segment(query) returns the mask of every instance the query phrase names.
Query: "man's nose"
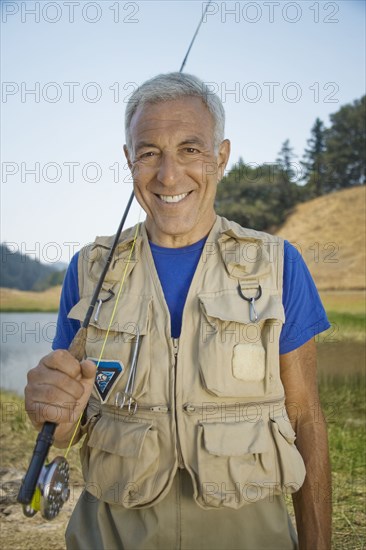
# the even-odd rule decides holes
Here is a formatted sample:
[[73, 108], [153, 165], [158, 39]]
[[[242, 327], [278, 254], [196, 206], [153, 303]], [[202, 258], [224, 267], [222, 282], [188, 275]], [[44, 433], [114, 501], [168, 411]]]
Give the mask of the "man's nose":
[[158, 172], [158, 177], [159, 181], [165, 185], [172, 185], [177, 183], [180, 170], [179, 164], [172, 153], [163, 153], [161, 157]]

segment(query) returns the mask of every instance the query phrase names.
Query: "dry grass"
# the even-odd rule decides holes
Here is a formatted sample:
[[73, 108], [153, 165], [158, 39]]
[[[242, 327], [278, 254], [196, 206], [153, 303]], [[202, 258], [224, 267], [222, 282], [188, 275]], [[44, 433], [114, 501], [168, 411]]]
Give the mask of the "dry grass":
[[[45, 521], [39, 512], [32, 518], [26, 518], [23, 514], [21, 505], [14, 503], [19, 486], [14, 485], [12, 492], [12, 503], [4, 503], [0, 500], [0, 545], [5, 550], [31, 550], [35, 549], [44, 550], [65, 550], [64, 534], [67, 524], [82, 488], [83, 483], [78, 453], [79, 444], [71, 449], [68, 459], [71, 468], [70, 491], [70, 498], [57, 518], [50, 522]], [[1, 492], [11, 478], [19, 479], [19, 472], [25, 473], [33, 450], [37, 434], [30, 422], [25, 412], [23, 399], [11, 393], [1, 391], [0, 437], [2, 447], [0, 465], [0, 473], [9, 472], [2, 479]], [[50, 460], [59, 455], [64, 456], [64, 451], [51, 447]]]
[[314, 278], [318, 288], [322, 290], [327, 289], [365, 289], [366, 283], [365, 223], [366, 185], [326, 195], [297, 206], [277, 233], [297, 246], [301, 252]]
[[[353, 342], [365, 343], [366, 315], [366, 290], [358, 291], [321, 291], [320, 294], [323, 304], [327, 312], [328, 318], [332, 326], [329, 330], [316, 337], [317, 342], [324, 343]], [[350, 349], [351, 356], [355, 355], [351, 349]]]
[[366, 290], [362, 290], [358, 291], [320, 291], [320, 295], [324, 306], [327, 311], [357, 315], [361, 314], [365, 315], [366, 311]]
[[5, 312], [30, 311], [34, 312], [39, 311], [43, 311], [47, 312], [54, 311], [58, 311], [61, 290], [61, 286], [53, 287], [41, 292], [23, 291], [15, 289], [4, 288], [0, 288], [0, 310]]

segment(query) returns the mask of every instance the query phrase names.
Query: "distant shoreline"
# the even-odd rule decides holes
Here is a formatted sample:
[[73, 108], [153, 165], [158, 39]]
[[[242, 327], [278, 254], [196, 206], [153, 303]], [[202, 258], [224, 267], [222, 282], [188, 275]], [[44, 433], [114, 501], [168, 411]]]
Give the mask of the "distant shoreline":
[[54, 309], [41, 309], [43, 308], [35, 309], [27, 309], [21, 308], [22, 309], [13, 308], [4, 308], [0, 307], [0, 313], [58, 313], [58, 308]]

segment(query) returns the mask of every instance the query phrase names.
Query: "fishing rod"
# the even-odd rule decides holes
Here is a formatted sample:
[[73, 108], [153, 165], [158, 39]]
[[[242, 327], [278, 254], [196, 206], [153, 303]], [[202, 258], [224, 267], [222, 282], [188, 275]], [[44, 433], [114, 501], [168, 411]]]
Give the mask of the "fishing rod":
[[[68, 499], [70, 494], [69, 483], [69, 466], [65, 457], [58, 456], [48, 464], [46, 463], [49, 450], [54, 440], [54, 434], [58, 424], [51, 422], [45, 422], [37, 438], [32, 457], [27, 471], [24, 477], [16, 500], [23, 505], [23, 512], [28, 517], [33, 517], [39, 510], [46, 520], [52, 520], [58, 515], [62, 507]], [[132, 191], [121, 220], [101, 274], [96, 286], [85, 317], [81, 326], [71, 343], [68, 351], [80, 362], [84, 359], [87, 336], [87, 330], [105, 278], [110, 265], [127, 217], [134, 198], [134, 192]], [[182, 72], [208, 9], [212, 1], [210, 0], [207, 4], [187, 51], [178, 73]]]

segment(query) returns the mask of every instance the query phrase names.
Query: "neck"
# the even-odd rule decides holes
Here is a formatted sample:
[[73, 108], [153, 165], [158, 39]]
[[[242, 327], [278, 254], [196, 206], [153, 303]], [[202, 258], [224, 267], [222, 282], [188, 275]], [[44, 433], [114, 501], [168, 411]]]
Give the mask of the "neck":
[[156, 245], [167, 248], [182, 248], [198, 242], [209, 234], [216, 220], [216, 214], [214, 214], [213, 219], [202, 228], [196, 228], [188, 233], [172, 235], [160, 231], [155, 227], [151, 228], [148, 218], [145, 224], [149, 240]]

